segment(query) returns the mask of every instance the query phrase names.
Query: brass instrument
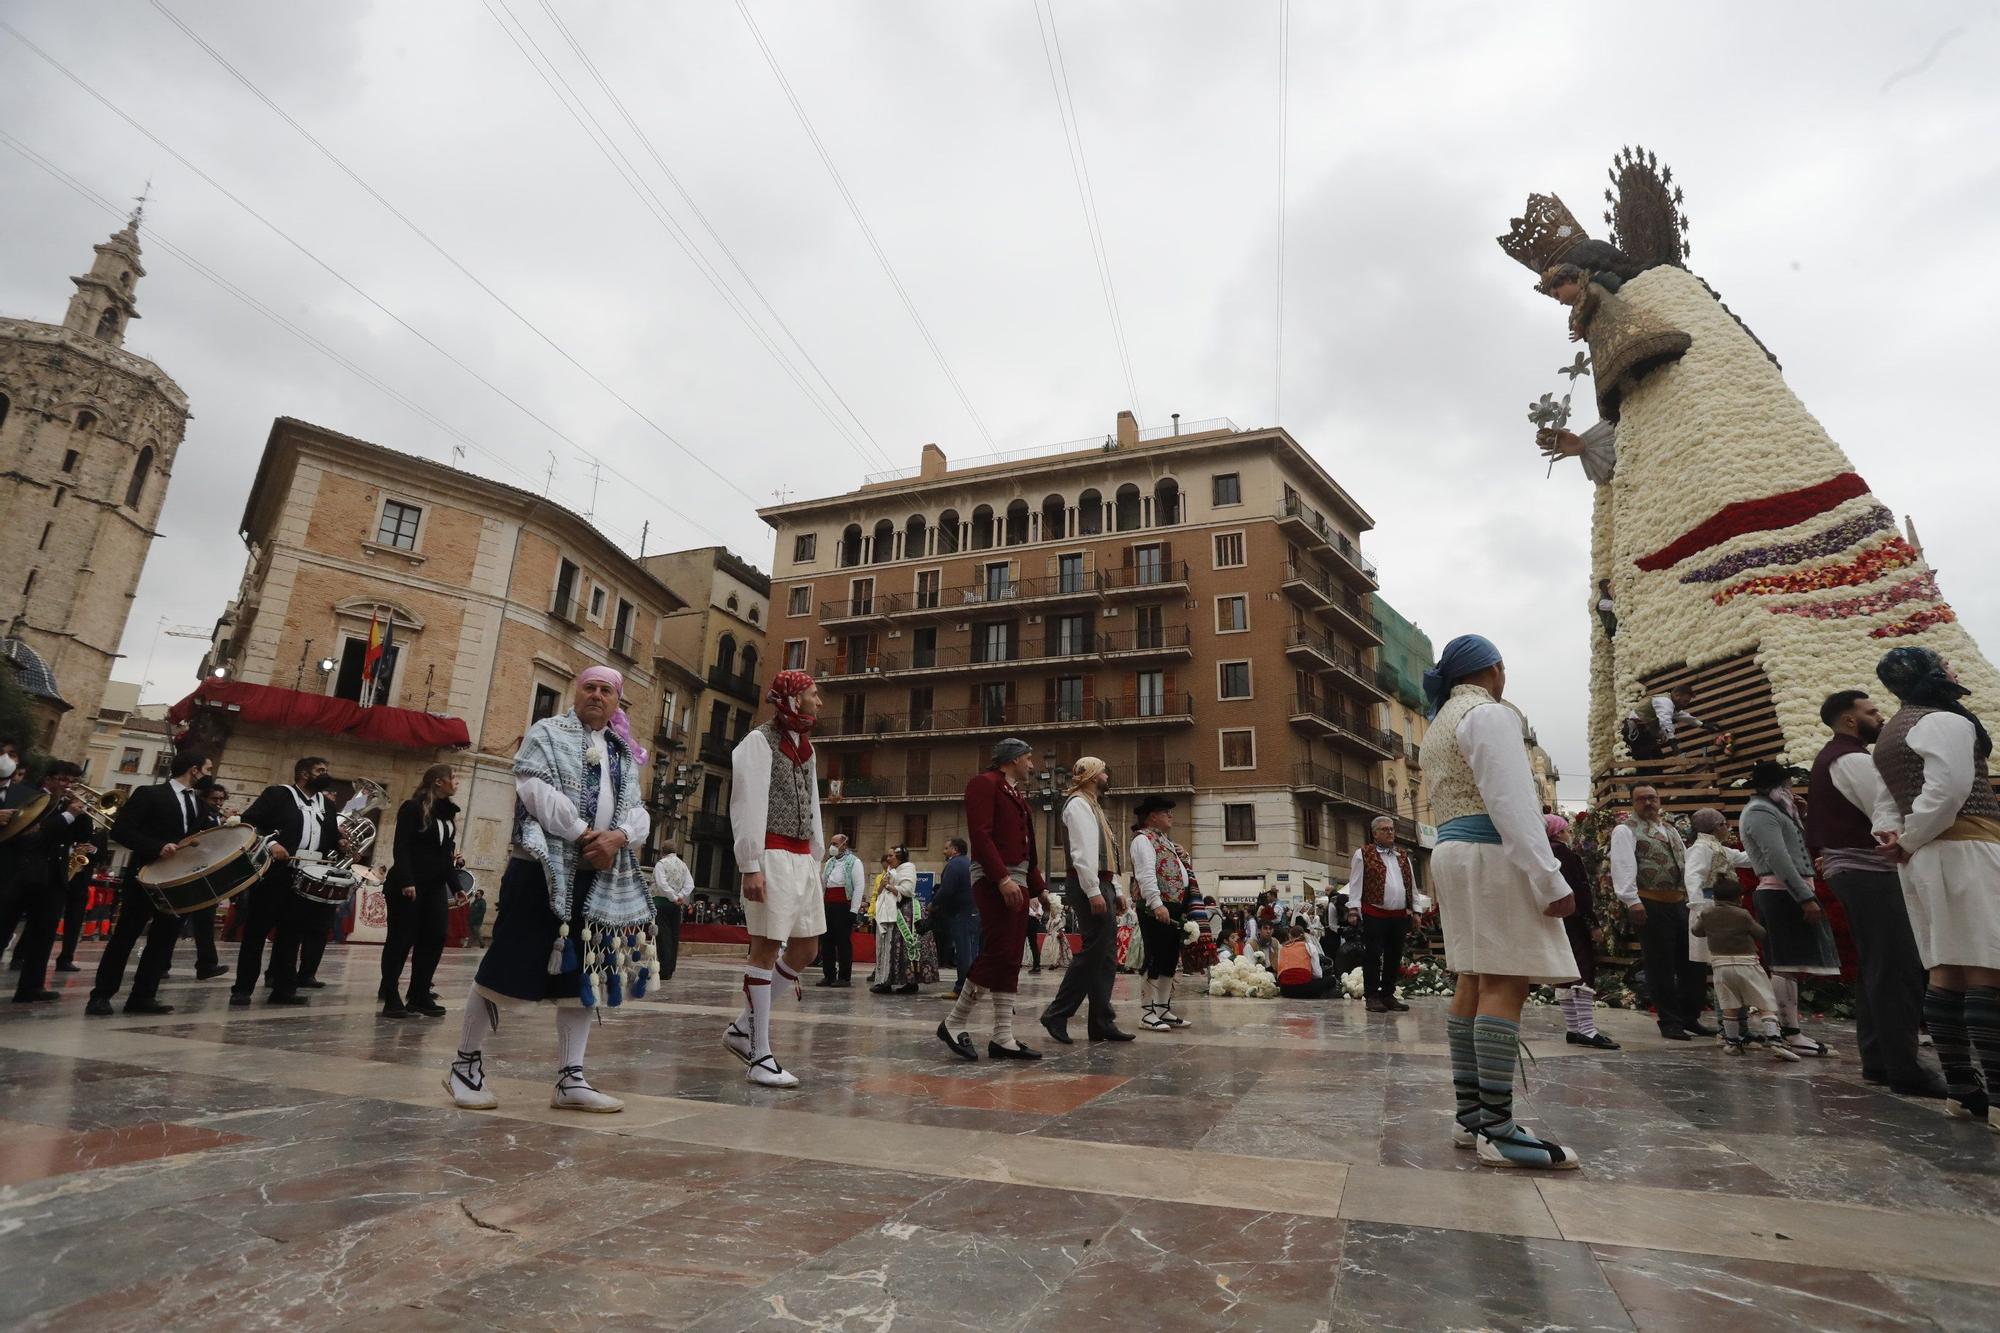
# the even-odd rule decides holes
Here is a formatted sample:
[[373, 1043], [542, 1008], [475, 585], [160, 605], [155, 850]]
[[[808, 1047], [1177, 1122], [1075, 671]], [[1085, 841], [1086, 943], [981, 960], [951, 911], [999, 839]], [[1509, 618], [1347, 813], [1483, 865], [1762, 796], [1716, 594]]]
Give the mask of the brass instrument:
[[303, 853], [296, 857], [297, 892], [314, 902], [342, 904], [360, 882], [380, 883], [382, 872], [373, 866], [357, 870], [353, 864], [368, 852], [379, 835], [378, 823], [361, 812], [385, 806], [389, 793], [379, 784], [364, 777], [348, 781], [353, 791], [335, 820], [348, 847], [324, 858]]
[[[116, 814], [126, 798], [117, 792], [103, 792], [79, 781], [71, 783], [68, 795], [68, 801], [100, 831], [108, 833], [115, 819]], [[92, 843], [84, 842], [73, 846], [67, 857], [67, 876], [74, 877], [89, 865], [96, 849]]]
[[[372, 846], [379, 833], [376, 821], [367, 817], [363, 812], [373, 809], [385, 809], [389, 794], [381, 785], [367, 778], [352, 779], [354, 791], [347, 804], [356, 810], [353, 814], [342, 813], [337, 816], [339, 830], [351, 845], [344, 855], [349, 863], [365, 855]], [[356, 806], [355, 797], [362, 798]]]

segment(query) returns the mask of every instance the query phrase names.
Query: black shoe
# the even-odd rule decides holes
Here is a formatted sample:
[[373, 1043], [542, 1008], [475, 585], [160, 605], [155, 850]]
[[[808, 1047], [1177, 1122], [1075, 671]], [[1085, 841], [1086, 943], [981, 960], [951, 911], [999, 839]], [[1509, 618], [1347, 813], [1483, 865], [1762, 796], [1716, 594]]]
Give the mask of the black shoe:
[[901, 987], [896, 987], [893, 993], [900, 995], [913, 995], [918, 993], [919, 987], [917, 983], [912, 982]]
[[891, 993], [891, 987], [885, 983], [869, 986], [869, 993], [880, 995]]
[[1038, 974], [1043, 971], [1042, 967], [1038, 965], [1031, 967], [1030, 972], [1032, 974]]
[[1622, 1049], [1620, 1045], [1601, 1032], [1595, 1033], [1587, 1037], [1573, 1032], [1568, 1032], [1565, 1039], [1568, 1044], [1584, 1045], [1599, 1049], [1610, 1050]]
[[214, 967], [198, 969], [196, 975], [198, 981], [205, 981], [229, 974], [231, 969], [220, 965]]
[[228, 1003], [232, 1007], [248, 1007], [252, 1002], [252, 994], [232, 990]]
[[58, 961], [55, 965], [55, 971], [67, 973], [77, 973], [83, 970], [80, 966], [72, 962], [66, 961]]
[[325, 989], [328, 984], [315, 978], [301, 979], [295, 984], [302, 989]]
[[1002, 1047], [996, 1041], [989, 1041], [988, 1050], [989, 1058], [1028, 1061], [1036, 1061], [1042, 1058], [1040, 1053], [1021, 1045], [1011, 1048]]
[[844, 978], [836, 982], [832, 983], [833, 988], [851, 988], [852, 984], [850, 979]]
[[130, 998], [123, 1007], [123, 1012], [127, 1014], [160, 1015], [174, 1012], [174, 1006], [160, 1002], [156, 998]]
[[94, 995], [89, 998], [86, 1008], [86, 1013], [95, 1016], [111, 1016], [114, 1012], [109, 999]]
[[950, 1033], [945, 1023], [941, 1021], [936, 1030], [936, 1035], [960, 1058], [969, 1061], [977, 1061], [978, 1057], [976, 1050], [968, 1035], [962, 1033], [955, 1036]]
[[409, 1010], [404, 1006], [400, 998], [382, 1000], [383, 1006], [380, 1017], [402, 1019], [410, 1016]]
[[835, 979], [828, 977], [820, 980], [814, 983], [816, 988], [830, 988], [836, 985]]
[[55, 1001], [60, 998], [59, 993], [52, 990], [25, 990], [16, 992], [12, 999], [16, 1003], [35, 1003]]
[[1039, 1018], [1040, 1023], [1049, 1034], [1052, 1039], [1063, 1045], [1073, 1045], [1073, 1039], [1069, 1036], [1066, 1026], [1066, 1020], [1043, 1015]]
[[1091, 1041], [1128, 1042], [1136, 1039], [1134, 1035], [1113, 1027], [1103, 1031], [1090, 1033], [1089, 1036]]
[[447, 1012], [445, 1008], [429, 998], [421, 1000], [412, 998], [406, 1001], [406, 1012], [432, 1018], [443, 1017]]
[[1688, 1041], [1692, 1039], [1689, 1031], [1676, 1027], [1662, 1026], [1658, 1029], [1662, 1038], [1673, 1041]]
[[1404, 1012], [1409, 1010], [1409, 1005], [1393, 994], [1385, 994], [1382, 998], [1383, 1003], [1389, 1011]]
[[1943, 1099], [1947, 1094], [1947, 1090], [1942, 1082], [1919, 1081], [1905, 1082], [1889, 1081], [1887, 1085], [1891, 1092], [1905, 1096], [1928, 1099]]
[[1698, 1019], [1687, 1025], [1686, 1030], [1693, 1035], [1704, 1037], [1713, 1037], [1718, 1035], [1719, 1029], [1703, 1024]]
[[267, 998], [266, 1003], [270, 1005], [287, 1006], [305, 1006], [309, 1004], [307, 998], [294, 993], [274, 993]]

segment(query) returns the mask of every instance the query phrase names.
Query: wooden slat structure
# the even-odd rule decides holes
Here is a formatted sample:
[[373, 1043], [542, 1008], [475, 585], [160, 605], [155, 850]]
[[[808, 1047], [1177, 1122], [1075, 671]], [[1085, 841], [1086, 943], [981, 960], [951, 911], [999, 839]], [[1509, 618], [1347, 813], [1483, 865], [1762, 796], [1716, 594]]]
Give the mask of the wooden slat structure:
[[1732, 751], [1723, 755], [1711, 734], [1697, 732], [1679, 738], [1684, 753], [1655, 761], [1622, 760], [1593, 777], [1593, 804], [1624, 804], [1631, 786], [1648, 783], [1658, 788], [1668, 815], [1685, 814], [1711, 805], [1733, 815], [1748, 793], [1741, 785], [1753, 763], [1781, 751], [1782, 736], [1768, 679], [1752, 653], [1748, 652], [1701, 666], [1678, 664], [1643, 679], [1647, 698], [1668, 693], [1682, 685], [1692, 686], [1697, 697], [1689, 711], [1732, 736]]

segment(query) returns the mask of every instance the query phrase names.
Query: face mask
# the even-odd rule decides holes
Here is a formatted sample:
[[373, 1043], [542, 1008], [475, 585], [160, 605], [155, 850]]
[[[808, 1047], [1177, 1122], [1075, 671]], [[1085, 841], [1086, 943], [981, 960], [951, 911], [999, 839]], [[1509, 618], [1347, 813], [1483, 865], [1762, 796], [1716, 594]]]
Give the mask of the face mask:
[[323, 775], [309, 782], [308, 790], [322, 794], [332, 792], [339, 784], [337, 779], [330, 775]]
[[17, 761], [12, 755], [0, 754], [0, 780], [11, 778], [17, 770]]

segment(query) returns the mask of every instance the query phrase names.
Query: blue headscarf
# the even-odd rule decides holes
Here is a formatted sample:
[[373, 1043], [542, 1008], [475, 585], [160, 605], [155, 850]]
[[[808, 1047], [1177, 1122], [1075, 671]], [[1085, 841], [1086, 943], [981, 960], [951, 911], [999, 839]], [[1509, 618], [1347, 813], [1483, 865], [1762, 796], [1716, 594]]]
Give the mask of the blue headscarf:
[[1500, 651], [1490, 640], [1477, 634], [1459, 636], [1448, 642], [1440, 655], [1436, 666], [1424, 673], [1423, 684], [1427, 705], [1427, 717], [1435, 717], [1448, 698], [1454, 683], [1503, 660]]

